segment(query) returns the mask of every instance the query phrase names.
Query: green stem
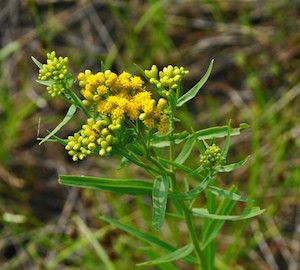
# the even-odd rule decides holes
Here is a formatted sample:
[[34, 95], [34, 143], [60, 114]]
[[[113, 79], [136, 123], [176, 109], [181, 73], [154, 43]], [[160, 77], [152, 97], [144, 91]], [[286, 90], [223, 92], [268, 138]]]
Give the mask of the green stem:
[[179, 201], [180, 206], [182, 207], [185, 219], [186, 224], [189, 231], [189, 234], [191, 239], [194, 246], [194, 250], [197, 256], [199, 263], [199, 269], [205, 269], [204, 266], [204, 260], [202, 251], [200, 247], [199, 242], [197, 235], [195, 226], [193, 222], [191, 213], [184, 203], [185, 202]]
[[74, 103], [77, 107], [79, 107], [86, 116], [86, 117], [90, 118], [91, 116], [89, 112], [86, 107], [85, 107], [80, 99], [72, 90], [73, 89], [67, 89], [67, 91]]
[[[169, 152], [169, 158], [172, 163], [174, 160], [175, 149], [174, 136], [174, 116], [176, 112], [176, 107], [171, 106], [171, 127], [171, 132], [169, 136], [170, 143]], [[171, 179], [171, 183], [170, 188], [172, 192], [176, 190], [176, 178], [175, 174], [174, 165], [172, 164], [170, 164], [170, 168], [172, 175]]]
[[[133, 157], [127, 152], [131, 151], [127, 149], [124, 151], [119, 149], [118, 151], [121, 155], [129, 160], [133, 163], [143, 168], [147, 171], [149, 172], [150, 171], [154, 172], [156, 174], [161, 175], [161, 171], [158, 170], [146, 164], [141, 161], [135, 156]], [[133, 152], [132, 154], [134, 155]]]

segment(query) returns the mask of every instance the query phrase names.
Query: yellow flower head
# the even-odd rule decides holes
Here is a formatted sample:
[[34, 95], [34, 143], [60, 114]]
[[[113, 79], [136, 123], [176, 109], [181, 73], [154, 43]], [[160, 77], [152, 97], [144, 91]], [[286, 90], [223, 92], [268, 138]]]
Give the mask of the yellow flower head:
[[[89, 105], [95, 105], [98, 113], [109, 117], [111, 122], [110, 126], [112, 129], [119, 128], [122, 122], [126, 117], [133, 121], [142, 121], [146, 127], [153, 129], [157, 129], [164, 133], [168, 128], [168, 123], [166, 114], [164, 109], [167, 105], [167, 100], [162, 98], [157, 102], [152, 97], [152, 93], [146, 90], [143, 80], [138, 76], [133, 75], [127, 72], [123, 72], [119, 76], [109, 70], [93, 74], [90, 70], [86, 70], [85, 72], [78, 75], [79, 84], [82, 88], [81, 92], [84, 98], [84, 104]], [[158, 73], [158, 71], [153, 69], [153, 73]], [[119, 122], [117, 124], [113, 124], [114, 120]]]

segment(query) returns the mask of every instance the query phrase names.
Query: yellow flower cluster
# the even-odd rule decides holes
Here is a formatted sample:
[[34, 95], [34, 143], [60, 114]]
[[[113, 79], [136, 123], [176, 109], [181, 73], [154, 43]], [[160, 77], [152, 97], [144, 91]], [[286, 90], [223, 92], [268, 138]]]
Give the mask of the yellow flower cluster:
[[51, 85], [47, 86], [47, 89], [49, 93], [52, 97], [59, 95], [63, 92], [64, 88], [64, 84], [68, 70], [67, 66], [68, 64], [68, 58], [66, 57], [56, 57], [56, 53], [54, 51], [50, 53], [47, 53], [47, 64], [43, 64], [42, 68], [39, 71], [39, 80], [46, 81], [50, 81]]
[[86, 70], [78, 75], [79, 84], [82, 88], [81, 92], [84, 98], [83, 102], [87, 106], [94, 105], [99, 114], [109, 116], [114, 124], [119, 125], [126, 117], [133, 121], [140, 120], [149, 128], [157, 128], [162, 133], [166, 133], [169, 129], [168, 118], [164, 109], [167, 105], [167, 101], [162, 99], [157, 103], [155, 99], [152, 98], [151, 92], [147, 91], [144, 85], [144, 81], [139, 76], [135, 76], [127, 72], [123, 72], [119, 76], [109, 70], [93, 74], [90, 70]]
[[178, 88], [179, 84], [182, 79], [188, 72], [184, 67], [180, 67], [170, 65], [166, 67], [164, 67], [162, 71], [158, 71], [157, 65], [153, 65], [150, 70], [145, 70], [145, 75], [150, 79], [150, 83], [156, 84], [155, 85], [159, 88], [163, 88], [163, 95], [167, 96], [169, 95], [171, 90]]
[[110, 122], [108, 118], [96, 121], [95, 119], [89, 118], [86, 124], [82, 126], [81, 130], [73, 135], [68, 137], [68, 143], [65, 148], [72, 157], [74, 161], [83, 160], [86, 156], [90, 154], [97, 149], [99, 149], [99, 155], [104, 156], [112, 151], [112, 145], [114, 137], [111, 132], [113, 126], [115, 128]]

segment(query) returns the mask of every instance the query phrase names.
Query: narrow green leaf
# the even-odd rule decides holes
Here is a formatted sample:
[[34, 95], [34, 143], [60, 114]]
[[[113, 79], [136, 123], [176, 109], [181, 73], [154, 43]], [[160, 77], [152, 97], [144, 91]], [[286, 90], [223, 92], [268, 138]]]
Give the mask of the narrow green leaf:
[[73, 104], [72, 104], [69, 109], [66, 115], [63, 120], [60, 124], [56, 126], [57, 127], [47, 135], [39, 144], [40, 145], [46, 141], [54, 135], [65, 125], [71, 120], [76, 111], [76, 106]]
[[32, 56], [31, 57], [32, 61], [41, 69], [43, 65], [42, 63], [37, 60], [37, 59]]
[[55, 83], [56, 82], [48, 80], [46, 81], [40, 80], [36, 80], [36, 82], [43, 85], [48, 86], [54, 85]]
[[[171, 262], [167, 263], [163, 263], [157, 266], [159, 269], [164, 270], [178, 270], [178, 268], [174, 266]], [[154, 259], [159, 257], [159, 252], [155, 252], [155, 251], [149, 248], [143, 253], [145, 254], [146, 252], [146, 254], [150, 259], [154, 260]]]
[[[222, 126], [209, 128], [197, 131], [194, 134], [194, 136], [200, 140], [201, 140], [226, 137], [228, 134], [228, 126], [226, 125], [227, 126]], [[241, 130], [245, 129], [249, 127], [249, 125], [248, 125], [244, 123], [240, 124], [239, 128], [231, 128], [230, 132], [230, 136], [232, 136], [239, 135]]]
[[[55, 135], [54, 134], [53, 139], [54, 137], [53, 142], [57, 142], [65, 146], [67, 145], [68, 141], [67, 139], [63, 139]], [[52, 141], [52, 139], [48, 139], [48, 141]]]
[[[223, 126], [219, 127], [216, 127], [208, 128], [197, 131], [194, 133], [196, 138], [198, 138], [198, 140], [204, 140], [216, 138], [222, 138], [227, 136], [228, 132], [228, 126]], [[242, 123], [238, 128], [231, 128], [230, 132], [230, 136], [235, 136], [240, 134], [242, 129], [244, 129], [250, 127], [246, 124]]]
[[78, 187], [83, 188], [89, 188], [120, 193], [124, 194], [137, 195], [151, 195], [152, 191], [152, 183], [141, 180], [121, 179], [100, 178], [98, 177], [82, 176], [62, 175], [59, 179], [59, 183], [65, 185]]
[[[104, 220], [104, 221], [109, 223], [126, 232], [151, 245], [154, 246], [161, 248], [167, 251], [172, 252], [176, 250], [176, 248], [169, 244], [147, 233], [139, 231], [138, 229], [129, 226], [121, 223], [118, 221], [108, 217], [100, 217], [100, 219]], [[191, 256], [188, 256], [184, 258], [184, 260], [190, 263], [197, 264], [197, 261], [195, 257]]]
[[[202, 237], [202, 246], [201, 244], [202, 249], [205, 249], [215, 238], [225, 222], [224, 220], [216, 220], [210, 219], [209, 222], [205, 222], [204, 225]], [[232, 210], [236, 203], [236, 201], [233, 201], [229, 199], [224, 198], [221, 202], [216, 211], [217, 214], [226, 215], [230, 214]], [[230, 188], [230, 192], [236, 192], [237, 188], [233, 186], [234, 187]]]
[[249, 202], [250, 200], [248, 198], [238, 194], [221, 188], [214, 186], [208, 186], [208, 190], [215, 195], [219, 197], [223, 197], [231, 200], [245, 202]]
[[171, 108], [171, 111], [173, 115], [173, 117], [175, 116], [176, 106], [177, 103], [176, 94], [174, 91], [172, 91], [168, 98], [169, 103]]
[[258, 207], [254, 207], [250, 208], [246, 208], [241, 215], [226, 215], [210, 214], [207, 209], [201, 208], [193, 208], [192, 211], [193, 215], [212, 219], [221, 220], [235, 221], [247, 219], [254, 217], [263, 213], [265, 210]]
[[168, 194], [169, 185], [169, 181], [168, 177], [165, 175], [163, 176], [159, 176], [155, 178], [153, 185], [152, 199], [153, 205], [153, 209], [152, 224], [154, 228], [154, 229], [158, 230], [160, 229], [162, 225], [164, 220]]
[[183, 193], [169, 193], [170, 197], [178, 199], [186, 200], [190, 200], [196, 198], [200, 193], [206, 189], [210, 182], [211, 178], [207, 176], [198, 186], [194, 188], [187, 192]]
[[[169, 135], [166, 135], [154, 134], [151, 140], [151, 145], [154, 147], [161, 148], [165, 147], [170, 146], [170, 139]], [[186, 131], [182, 131], [184, 132], [177, 133], [173, 135], [174, 142], [175, 144], [179, 144], [185, 140], [187, 137], [188, 139], [189, 133]]]
[[185, 246], [176, 250], [171, 253], [156, 259], [149, 261], [137, 264], [137, 266], [155, 265], [173, 261], [181, 259], [187, 256], [192, 252], [194, 248], [192, 244], [189, 244]]
[[175, 160], [175, 162], [179, 164], [183, 164], [187, 159], [188, 158], [192, 151], [196, 141], [194, 136], [192, 136], [186, 141], [182, 149], [182, 150]]
[[118, 170], [124, 169], [125, 168], [129, 165], [130, 161], [125, 157], [122, 157], [120, 163]]
[[189, 91], [179, 98], [177, 103], [177, 107], [180, 107], [190, 100], [196, 96], [198, 92], [202, 87], [208, 79], [212, 70], [214, 60], [212, 60], [205, 74], [196, 85], [189, 90]]
[[190, 173], [194, 172], [192, 171], [194, 170], [184, 165], [176, 163], [176, 162], [166, 159], [165, 159], [158, 157], [160, 162], [163, 164], [167, 164], [172, 165], [177, 168], [185, 172], [190, 174]]
[[235, 163], [222, 166], [218, 167], [217, 170], [219, 172], [230, 172], [235, 170], [241, 167], [249, 160], [250, 156], [248, 156], [243, 160], [242, 160], [239, 162]]
[[139, 144], [135, 143], [129, 143], [127, 146], [128, 149], [138, 156], [143, 156], [145, 155], [145, 151], [143, 147]]
[[231, 134], [230, 136], [231, 130], [231, 119], [228, 124], [228, 127], [226, 140], [224, 146], [222, 150], [222, 155], [225, 159], [226, 158], [228, 153], [231, 139]]

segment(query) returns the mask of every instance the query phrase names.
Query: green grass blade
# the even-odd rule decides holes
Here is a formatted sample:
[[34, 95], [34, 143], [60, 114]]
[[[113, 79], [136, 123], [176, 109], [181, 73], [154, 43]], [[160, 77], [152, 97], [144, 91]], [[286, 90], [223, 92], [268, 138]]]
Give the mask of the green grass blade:
[[[169, 244], [147, 233], [143, 232], [140, 231], [135, 228], [129, 226], [121, 223], [118, 221], [108, 217], [100, 217], [100, 219], [111, 224], [124, 231], [131, 235], [135, 236], [136, 237], [142, 241], [154, 246], [158, 247], [166, 251], [171, 252], [172, 252], [178, 249]], [[185, 261], [190, 263], [197, 264], [197, 260], [195, 257], [189, 255], [189, 256], [185, 257], [184, 259]]]
[[166, 2], [166, 0], [162, 1], [158, 1], [150, 6], [147, 10], [139, 20], [134, 28], [134, 31], [137, 33], [141, 32], [144, 27], [154, 16], [158, 11]]
[[241, 167], [249, 160], [250, 156], [248, 156], [243, 160], [239, 161], [239, 162], [226, 165], [218, 167], [217, 170], [219, 172], [230, 172], [235, 170]]
[[245, 202], [249, 202], [250, 200], [248, 198], [238, 194], [221, 188], [214, 186], [208, 186], [208, 191], [209, 191], [213, 194], [219, 197], [223, 197], [231, 200]]
[[152, 224], [154, 228], [154, 229], [158, 230], [160, 229], [162, 225], [164, 220], [168, 194], [169, 185], [169, 181], [168, 177], [164, 175], [165, 176], [158, 176], [155, 180], [154, 179], [152, 196], [153, 208]]
[[205, 74], [195, 86], [193, 87], [186, 93], [178, 99], [177, 103], [177, 107], [180, 107], [190, 100], [196, 96], [198, 92], [202, 87], [208, 79], [212, 70], [214, 60], [212, 60]]
[[76, 217], [75, 220], [75, 222], [79, 228], [79, 229], [82, 233], [88, 240], [92, 246], [95, 250], [97, 255], [103, 263], [105, 267], [105, 269], [110, 270], [114, 270], [116, 269], [110, 259], [105, 250], [94, 235], [89, 229], [83, 221], [83, 220], [78, 217]]
[[100, 178], [98, 177], [82, 176], [62, 175], [59, 179], [59, 183], [65, 185], [78, 187], [83, 188], [91, 188], [100, 190], [105, 191], [117, 192], [118, 193], [134, 195], [152, 195], [152, 183], [141, 180], [121, 179]]
[[72, 104], [69, 109], [66, 115], [63, 120], [60, 124], [56, 126], [56, 128], [52, 131], [44, 138], [43, 139], [39, 144], [40, 145], [46, 141], [54, 135], [65, 125], [71, 120], [76, 111], [76, 106], [73, 104]]
[[183, 164], [187, 159], [191, 153], [196, 142], [195, 137], [190, 137], [185, 143], [182, 149], [182, 150], [175, 160], [175, 162], [179, 164]]
[[0, 62], [4, 61], [6, 59], [12, 54], [20, 49], [21, 46], [19, 41], [12, 41], [0, 49]]
[[241, 215], [226, 215], [210, 214], [207, 209], [203, 208], [193, 208], [192, 211], [193, 215], [196, 216], [208, 218], [217, 220], [236, 221], [252, 218], [253, 217], [262, 214], [265, 210], [266, 209], [261, 209], [258, 207], [252, 207], [250, 208], [246, 208]]
[[194, 248], [192, 244], [189, 244], [172, 252], [171, 253], [156, 259], [149, 261], [137, 264], [137, 266], [155, 265], [173, 261], [181, 259], [187, 256], [192, 252]]

